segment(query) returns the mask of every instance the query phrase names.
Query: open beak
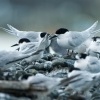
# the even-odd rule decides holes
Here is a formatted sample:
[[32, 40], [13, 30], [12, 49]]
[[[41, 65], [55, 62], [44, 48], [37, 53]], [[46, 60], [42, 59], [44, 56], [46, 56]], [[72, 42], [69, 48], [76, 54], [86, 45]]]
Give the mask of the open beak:
[[18, 46], [20, 44], [15, 44], [10, 47]]
[[57, 37], [57, 35], [55, 33], [54, 35], [50, 35], [50, 38], [48, 39], [52, 39]]

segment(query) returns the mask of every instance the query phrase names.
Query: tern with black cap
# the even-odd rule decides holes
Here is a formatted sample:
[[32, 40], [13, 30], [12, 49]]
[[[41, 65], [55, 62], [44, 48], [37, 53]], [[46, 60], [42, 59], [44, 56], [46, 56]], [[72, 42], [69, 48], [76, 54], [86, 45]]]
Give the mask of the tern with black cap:
[[56, 31], [55, 34], [57, 37], [57, 41], [58, 45], [62, 47], [63, 48], [70, 50], [74, 50], [73, 51], [76, 49], [78, 49], [76, 48], [88, 39], [92, 37], [93, 36], [95, 36], [93, 35], [100, 32], [100, 29], [99, 29], [95, 31], [93, 30], [96, 28], [98, 21], [96, 21], [91, 27], [85, 30], [80, 32], [76, 31], [69, 31], [69, 30], [65, 28], [61, 28]]

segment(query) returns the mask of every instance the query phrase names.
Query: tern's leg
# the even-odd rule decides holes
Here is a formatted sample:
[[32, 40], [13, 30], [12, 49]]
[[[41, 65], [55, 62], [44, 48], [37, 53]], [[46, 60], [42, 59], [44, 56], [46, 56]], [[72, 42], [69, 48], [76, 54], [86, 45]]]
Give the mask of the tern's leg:
[[67, 49], [67, 55], [70, 56], [75, 52], [72, 50]]
[[71, 50], [67, 49], [67, 55], [69, 56], [70, 51]]

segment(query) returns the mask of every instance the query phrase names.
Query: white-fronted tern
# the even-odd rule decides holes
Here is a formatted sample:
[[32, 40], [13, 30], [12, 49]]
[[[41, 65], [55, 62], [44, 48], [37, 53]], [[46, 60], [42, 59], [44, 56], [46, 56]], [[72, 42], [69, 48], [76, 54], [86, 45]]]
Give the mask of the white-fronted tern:
[[77, 76], [76, 79], [79, 78], [81, 78], [81, 80], [75, 82], [71, 84], [70, 84], [66, 87], [66, 91], [75, 92], [83, 95], [87, 97], [88, 99], [91, 95], [91, 93], [89, 91], [92, 86], [97, 82], [98, 82], [98, 79], [100, 79], [100, 73], [92, 73], [85, 71], [73, 71], [67, 75], [69, 76], [67, 77], [70, 77], [77, 74], [80, 74], [78, 78]]
[[76, 58], [79, 59], [75, 61], [74, 66], [75, 68], [79, 68], [81, 70], [87, 71], [92, 73], [96, 73], [100, 72], [100, 60], [96, 57], [88, 55], [90, 56], [87, 56], [87, 54], [79, 54], [79, 56], [78, 54]]
[[48, 40], [49, 41], [48, 35], [46, 35], [41, 42], [37, 48], [37, 49], [26, 54], [18, 51], [0, 51], [0, 65], [1, 67], [4, 66], [15, 63], [15, 62], [20, 61], [24, 59], [26, 60], [24, 61], [31, 62], [37, 60], [43, 57], [43, 54], [46, 46], [48, 45], [49, 46]]
[[51, 92], [52, 91], [59, 86], [65, 86], [74, 82], [81, 80], [81, 78], [74, 79], [79, 76], [79, 74], [72, 76], [68, 78], [69, 77], [65, 78], [59, 78], [55, 77], [57, 78], [53, 77], [49, 77], [39, 73], [34, 76], [30, 76], [26, 81], [25, 79], [25, 83], [31, 83], [34, 87], [38, 88], [36, 87], [45, 87], [47, 91], [47, 92]]
[[75, 78], [79, 76], [80, 75], [76, 75], [68, 78], [61, 78], [49, 77], [39, 73], [34, 76], [31, 76], [26, 80], [21, 81], [26, 84], [30, 84], [34, 90], [34, 95], [35, 93], [38, 97], [38, 100], [46, 100], [44, 99], [49, 100], [50, 99], [48, 95], [53, 91], [58, 88], [63, 86], [67, 86], [67, 85], [82, 79], [78, 78], [80, 79], [77, 78], [77, 80], [74, 80]]
[[30, 40], [25, 38], [23, 38], [19, 40], [18, 44], [15, 44], [10, 47], [18, 46], [17, 47], [17, 49], [15, 49], [22, 53], [28, 53], [32, 52], [36, 50], [40, 43], [41, 42], [30, 42]]
[[[17, 47], [16, 51], [17, 50], [20, 52], [24, 53], [28, 53], [36, 50], [40, 44], [40, 42], [31, 42], [29, 39], [25, 38], [21, 38], [18, 43], [11, 46], [12, 47], [17, 46]], [[47, 49], [49, 44], [50, 46], [51, 41], [49, 38], [48, 43], [49, 43], [46, 47]], [[50, 48], [51, 49], [50, 52], [53, 50]], [[49, 34], [48, 33], [48, 35], [49, 35]]]
[[[49, 42], [50, 38], [49, 40], [49, 34], [46, 34], [42, 41], [38, 44], [38, 47], [35, 43], [35, 46], [33, 46], [34, 51], [33, 52], [31, 56], [27, 58], [26, 58], [23, 60], [29, 63], [32, 63], [30, 62], [38, 60], [42, 58], [45, 50], [50, 44]], [[32, 45], [33, 45], [33, 44], [32, 43]]]
[[95, 31], [93, 30], [96, 28], [98, 21], [96, 21], [92, 26], [84, 31], [80, 32], [76, 31], [70, 31], [64, 28], [61, 28], [56, 31], [55, 34], [57, 37], [57, 41], [58, 45], [66, 49], [73, 50], [74, 50], [80, 45], [88, 39], [93, 36], [95, 36], [93, 35], [99, 32], [100, 32], [100, 29]]
[[38, 42], [42, 40], [43, 38], [47, 33], [46, 32], [42, 32], [28, 31], [20, 31], [12, 26], [8, 24], [6, 25], [11, 29], [7, 29], [2, 27], [1, 28], [8, 33], [16, 36], [20, 39], [22, 38], [26, 38], [33, 42]]
[[100, 37], [93, 37], [93, 41], [91, 42], [86, 50], [86, 53], [89, 55], [98, 57], [98, 54], [94, 52], [96, 52], [100, 53]]
[[[77, 47], [77, 48], [76, 47], [74, 51], [78, 53], [86, 53], [87, 52], [89, 54], [92, 53], [92, 55], [95, 55], [96, 56], [96, 54], [92, 52], [95, 51], [99, 52], [99, 41], [100, 41], [100, 37], [99, 36], [94, 36], [89, 38], [89, 39], [86, 40], [85, 42], [82, 43], [82, 44]], [[92, 50], [94, 50], [92, 51]], [[91, 52], [89, 53], [89, 52]], [[97, 49], [98, 48], [98, 49]]]

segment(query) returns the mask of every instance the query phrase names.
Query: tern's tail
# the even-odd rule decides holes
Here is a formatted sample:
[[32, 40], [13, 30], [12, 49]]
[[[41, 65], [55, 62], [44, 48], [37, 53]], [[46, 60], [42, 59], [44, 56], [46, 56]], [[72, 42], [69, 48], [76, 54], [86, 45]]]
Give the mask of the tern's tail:
[[89, 32], [90, 33], [94, 31], [98, 23], [98, 21], [96, 21], [93, 25], [84, 31], [82, 31], [82, 33], [86, 33]]
[[90, 38], [94, 36], [96, 34], [100, 32], [100, 29], [94, 31], [94, 30], [97, 25], [98, 21], [96, 21], [91, 27], [84, 31], [82, 31], [82, 36], [83, 36], [85, 41]]
[[18, 36], [19, 30], [18, 30], [15, 28], [8, 24], [6, 25], [11, 29], [5, 29], [7, 28], [0, 27], [2, 29], [6, 32], [10, 34]]

